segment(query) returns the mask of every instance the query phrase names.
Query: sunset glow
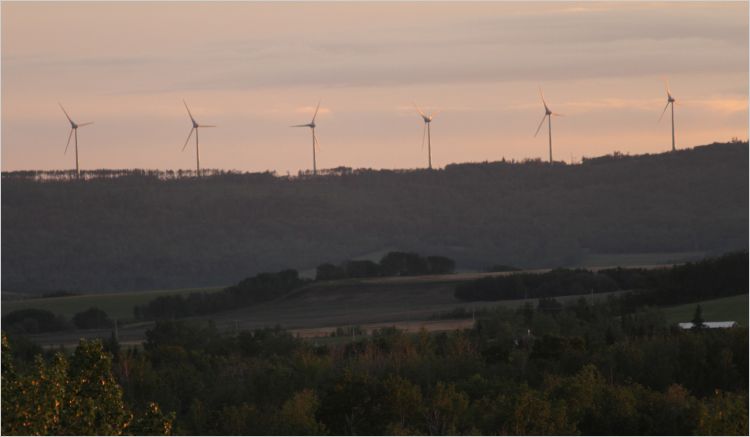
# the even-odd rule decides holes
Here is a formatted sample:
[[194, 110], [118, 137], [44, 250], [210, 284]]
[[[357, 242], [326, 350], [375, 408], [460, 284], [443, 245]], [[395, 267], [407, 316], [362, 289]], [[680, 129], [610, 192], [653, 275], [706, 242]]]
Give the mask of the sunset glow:
[[317, 167], [415, 168], [427, 166], [426, 152], [420, 148], [423, 123], [411, 104], [416, 100], [425, 111], [441, 110], [432, 125], [433, 166], [442, 167], [450, 163], [507, 159], [547, 159], [546, 136], [532, 136], [544, 112], [537, 90], [540, 84], [552, 109], [566, 116], [554, 119], [555, 159], [568, 161], [611, 153], [657, 153], [671, 149], [669, 122], [656, 123], [666, 101], [663, 79], [668, 78], [676, 104], [677, 149], [748, 136], [748, 3], [718, 3], [377, 3], [88, 3], [2, 3], [2, 170], [73, 168], [73, 156], [63, 154], [69, 125], [56, 103], [61, 101], [74, 119], [96, 122], [79, 133], [82, 169], [109, 168], [193, 169], [195, 154], [180, 150], [191, 125], [181, 101], [186, 98], [196, 119], [219, 127], [200, 133], [202, 167], [292, 173], [311, 168], [309, 132], [288, 126], [308, 122], [317, 102], [322, 99], [316, 131], [321, 143]]

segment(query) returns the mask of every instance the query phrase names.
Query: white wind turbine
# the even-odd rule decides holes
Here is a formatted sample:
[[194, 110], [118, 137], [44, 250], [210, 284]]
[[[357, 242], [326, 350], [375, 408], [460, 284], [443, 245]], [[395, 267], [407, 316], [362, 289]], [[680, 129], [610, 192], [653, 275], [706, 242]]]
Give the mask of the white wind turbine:
[[70, 141], [72, 136], [75, 136], [75, 149], [76, 171], [76, 176], [80, 177], [79, 163], [78, 152], [77, 129], [84, 126], [88, 125], [93, 124], [93, 122], [89, 122], [77, 124], [72, 120], [62, 105], [58, 101], [58, 103], [71, 125], [71, 130], [67, 141], [65, 150], [64, 154], [66, 154], [69, 146]]
[[320, 100], [317, 105], [312, 119], [310, 123], [306, 124], [296, 125], [290, 127], [307, 127], [311, 128], [312, 136], [312, 141], [313, 163], [313, 175], [316, 175], [317, 171], [316, 164], [316, 147], [319, 147], [319, 142], [315, 133], [316, 124], [315, 123], [315, 119], [317, 115], [320, 105]]
[[536, 137], [540, 131], [545, 118], [548, 120], [549, 147], [549, 162], [551, 163], [553, 162], [552, 153], [552, 145], [551, 122], [551, 116], [561, 116], [564, 114], [555, 113], [550, 110], [544, 98], [543, 93], [541, 87], [539, 89], [540, 94], [545, 110], [545, 114], [540, 122], [538, 127], [534, 136]]
[[186, 108], [192, 123], [192, 127], [184, 145], [182, 149], [184, 151], [194, 131], [195, 132], [196, 152], [196, 162], [197, 176], [200, 176], [200, 160], [199, 145], [199, 141], [198, 128], [208, 127], [206, 128], [217, 127], [214, 125], [206, 125], [198, 124], [192, 115], [184, 99], [183, 102]]
[[431, 171], [432, 167], [431, 162], [431, 139], [430, 124], [439, 111], [437, 112], [433, 112], [427, 115], [414, 103], [413, 103], [420, 116], [422, 117], [424, 123], [422, 143], [422, 148], [424, 145], [425, 133], [427, 137], [428, 149], [428, 167]]
[[667, 103], [659, 119], [659, 123], [664, 115], [668, 107], [671, 105], [671, 117], [672, 139], [672, 149], [673, 153], [676, 150], [675, 145], [675, 139], [674, 116], [674, 106], [675, 100], [671, 93], [669, 89], [668, 81], [665, 80], [665, 90], [667, 94]]

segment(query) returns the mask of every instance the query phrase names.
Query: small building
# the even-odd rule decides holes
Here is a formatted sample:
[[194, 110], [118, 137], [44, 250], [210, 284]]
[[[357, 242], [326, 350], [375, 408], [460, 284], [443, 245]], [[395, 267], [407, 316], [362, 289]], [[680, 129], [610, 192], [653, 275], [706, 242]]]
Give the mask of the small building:
[[[723, 329], [735, 327], [737, 324], [733, 321], [722, 321], [718, 322], [704, 322], [703, 324], [705, 328], [716, 329], [718, 328]], [[678, 326], [682, 329], [692, 329], [695, 325], [691, 322], [686, 322], [684, 323], [678, 323]]]

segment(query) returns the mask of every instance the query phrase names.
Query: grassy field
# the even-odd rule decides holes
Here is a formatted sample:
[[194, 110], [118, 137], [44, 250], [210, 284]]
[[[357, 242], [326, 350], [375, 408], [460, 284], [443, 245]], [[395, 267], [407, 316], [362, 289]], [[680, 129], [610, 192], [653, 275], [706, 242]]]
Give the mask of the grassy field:
[[629, 266], [638, 266], [682, 263], [702, 259], [707, 255], [703, 252], [665, 252], [663, 253], [637, 253], [615, 254], [590, 254], [584, 258], [580, 265], [584, 267]]
[[[744, 327], [748, 327], [748, 294], [724, 298], [699, 302], [702, 308], [703, 318], [706, 321], [734, 321]], [[685, 305], [663, 308], [668, 323], [672, 324], [682, 322], [689, 322], [692, 320], [697, 304], [687, 304]]]
[[148, 291], [124, 293], [90, 294], [85, 295], [53, 298], [45, 298], [5, 301], [2, 302], [2, 316], [14, 310], [32, 308], [48, 310], [54, 313], [70, 318], [76, 313], [92, 307], [97, 307], [103, 310], [112, 318], [122, 320], [133, 319], [133, 308], [137, 305], [145, 304], [156, 297], [190, 293], [200, 291], [216, 291], [222, 287], [214, 287], [212, 288], [200, 288]]

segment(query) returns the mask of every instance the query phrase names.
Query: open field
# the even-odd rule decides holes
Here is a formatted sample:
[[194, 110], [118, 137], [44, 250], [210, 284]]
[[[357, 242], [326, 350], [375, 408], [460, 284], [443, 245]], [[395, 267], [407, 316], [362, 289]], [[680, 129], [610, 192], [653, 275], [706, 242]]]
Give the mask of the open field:
[[84, 295], [52, 298], [44, 298], [2, 301], [2, 316], [14, 310], [33, 308], [46, 310], [70, 318], [76, 313], [92, 307], [97, 307], [103, 310], [112, 318], [123, 320], [133, 319], [133, 308], [137, 305], [145, 304], [156, 297], [180, 294], [186, 294], [199, 291], [217, 291], [222, 287], [213, 287], [211, 288], [197, 288], [121, 293], [88, 294]]
[[[191, 288], [164, 290], [92, 294], [64, 297], [3, 300], [1, 310], [2, 315], [21, 309], [33, 308], [46, 310], [70, 318], [76, 313], [92, 307], [97, 307], [103, 310], [112, 318], [126, 321], [133, 319], [133, 308], [137, 305], [142, 305], [157, 297], [195, 292], [205, 292], [218, 291], [224, 287], [217, 286], [206, 288]], [[460, 282], [486, 277], [500, 276], [519, 272], [463, 272], [447, 275], [430, 275], [426, 276], [371, 278], [320, 282], [295, 290], [293, 294], [302, 293], [310, 287], [329, 286], [366, 286], [404, 284], [433, 284], [454, 285]], [[635, 253], [629, 257], [625, 255], [615, 255], [623, 257], [621, 261], [630, 261], [623, 266], [650, 268], [670, 267], [672, 264], [659, 264], [655, 262], [679, 254], [674, 253], [651, 257], [642, 257]], [[616, 264], [603, 264], [586, 267], [594, 271], [609, 268]], [[523, 270], [527, 273], [544, 273], [550, 269]], [[377, 252], [372, 256], [380, 256], [382, 252]], [[314, 269], [309, 272], [314, 277]], [[601, 258], [602, 261], [610, 258]]]
[[[734, 321], [744, 327], [748, 327], [748, 294], [724, 298], [704, 301], [700, 303], [705, 321]], [[692, 321], [697, 303], [663, 308], [667, 320], [670, 324], [682, 322], [687, 322]]]
[[589, 254], [581, 261], [580, 266], [586, 268], [608, 266], [632, 266], [662, 264], [677, 264], [692, 261], [700, 260], [706, 256], [706, 252], [696, 251], [691, 252], [673, 252], [651, 253], [638, 253], [608, 254], [604, 253], [598, 254]]
[[[524, 300], [480, 302], [463, 302], [454, 297], [455, 283], [489, 275], [503, 275], [508, 273], [465, 273], [454, 275], [331, 281], [314, 283], [294, 291], [274, 301], [232, 311], [191, 319], [201, 321], [213, 320], [219, 330], [229, 332], [279, 326], [308, 338], [328, 336], [336, 327], [357, 325], [369, 331], [380, 327], [393, 326], [410, 331], [418, 331], [423, 328], [429, 331], [440, 331], [462, 329], [471, 326], [471, 320], [429, 320], [434, 314], [448, 312], [457, 308], [475, 309], [490, 308], [501, 306], [514, 308], [523, 304]], [[44, 345], [73, 345], [81, 338], [110, 337], [111, 331], [106, 329], [42, 334], [34, 336], [35, 341]], [[149, 321], [122, 325], [119, 331], [121, 342], [128, 344], [137, 344], [145, 338], [145, 332], [153, 325]], [[569, 301], [584, 297], [588, 299], [604, 299], [606, 294], [561, 297], [559, 301]]]

